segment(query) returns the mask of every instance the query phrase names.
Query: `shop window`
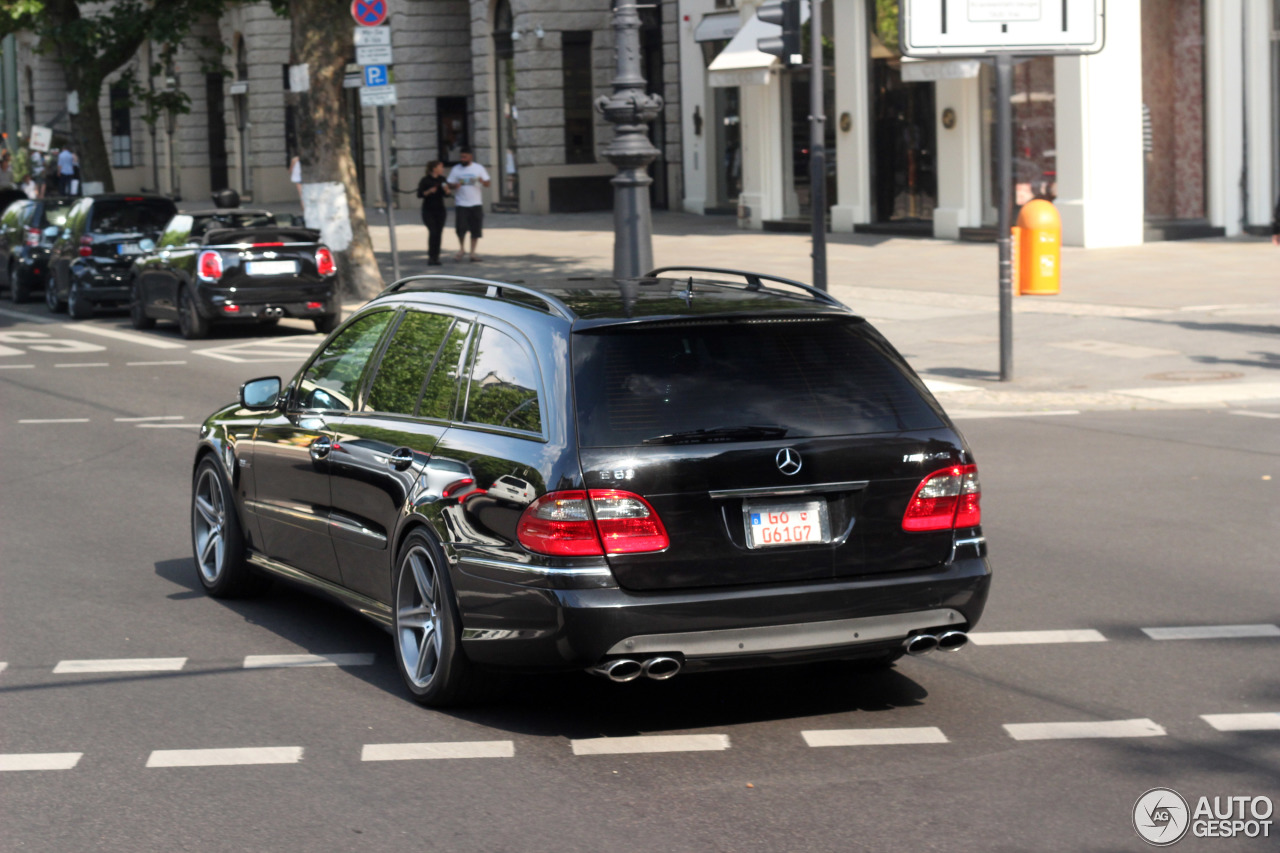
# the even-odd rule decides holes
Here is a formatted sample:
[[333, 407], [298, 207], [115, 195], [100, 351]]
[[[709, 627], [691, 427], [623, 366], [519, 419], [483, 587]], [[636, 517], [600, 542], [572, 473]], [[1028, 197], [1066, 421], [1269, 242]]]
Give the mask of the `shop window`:
[[565, 135], [565, 151], [566, 163], [595, 163], [594, 140], [594, 122], [591, 43], [592, 35], [590, 31], [562, 33], [562, 63]]
[[109, 87], [111, 138], [111, 155], [113, 168], [131, 168], [133, 164], [130, 100], [127, 85], [117, 83]]
[[498, 132], [497, 161], [493, 164], [499, 175], [499, 194], [501, 202], [518, 203], [519, 189], [517, 127], [518, 129], [517, 84], [514, 54], [513, 21], [509, 3], [505, 0], [500, 0], [495, 12], [494, 33], [495, 73], [497, 89], [497, 128]]
[[451, 165], [459, 161], [461, 149], [469, 144], [469, 118], [466, 97], [441, 97], [436, 99], [437, 115], [438, 160], [446, 164]]

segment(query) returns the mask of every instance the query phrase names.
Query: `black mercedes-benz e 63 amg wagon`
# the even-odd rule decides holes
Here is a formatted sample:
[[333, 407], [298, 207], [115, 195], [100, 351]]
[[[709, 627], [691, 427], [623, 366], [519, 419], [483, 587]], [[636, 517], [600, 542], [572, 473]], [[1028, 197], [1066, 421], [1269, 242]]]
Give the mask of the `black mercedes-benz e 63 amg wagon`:
[[239, 401], [204, 422], [193, 466], [193, 544], [201, 583], [214, 596], [246, 595], [275, 575], [333, 596], [389, 628], [406, 687], [423, 704], [443, 705], [463, 700], [491, 670], [585, 669], [617, 681], [669, 678], [681, 672], [826, 659], [860, 659], [885, 665], [906, 654], [960, 648], [983, 611], [990, 580], [980, 516], [980, 484], [971, 451], [939, 405], [901, 356], [870, 324], [827, 294], [785, 279], [723, 270], [671, 267], [636, 280], [566, 280], [530, 285], [446, 276], [418, 276], [398, 282], [349, 318], [287, 383], [273, 377], [246, 382]]

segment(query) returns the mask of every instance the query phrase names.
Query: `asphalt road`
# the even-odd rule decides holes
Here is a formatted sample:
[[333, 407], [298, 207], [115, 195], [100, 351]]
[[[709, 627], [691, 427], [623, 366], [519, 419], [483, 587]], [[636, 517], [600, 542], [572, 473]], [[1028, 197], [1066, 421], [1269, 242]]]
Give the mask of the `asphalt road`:
[[[0, 849], [55, 851], [551, 851], [1144, 850], [1131, 824], [1134, 802], [1146, 789], [1165, 785], [1188, 797], [1280, 795], [1280, 581], [1280, 413], [1271, 409], [1094, 413], [963, 420], [983, 477], [984, 524], [997, 577], [976, 643], [959, 653], [904, 660], [891, 671], [869, 674], [834, 665], [675, 678], [672, 682], [617, 685], [580, 675], [517, 679], [485, 707], [446, 713], [422, 709], [405, 698], [385, 633], [338, 607], [282, 586], [252, 602], [218, 602], [201, 594], [190, 555], [188, 504], [196, 425], [251, 376], [291, 373], [318, 340], [300, 326], [189, 343], [167, 328], [135, 334], [116, 316], [85, 323], [45, 322], [43, 307], [5, 305], [0, 317], [0, 771]], [[1275, 850], [1280, 815], [1273, 815], [1270, 839], [1182, 839], [1176, 850]], [[344, 655], [341, 666], [245, 666], [251, 655]], [[1152, 629], [1204, 627], [1253, 636], [1171, 639]], [[93, 672], [111, 659], [149, 659], [153, 672]], [[221, 766], [162, 766], [215, 760], [239, 762]], [[243, 749], [233, 755], [169, 751]], [[432, 758], [372, 761], [386, 754]], [[383, 744], [430, 744], [412, 752]]]

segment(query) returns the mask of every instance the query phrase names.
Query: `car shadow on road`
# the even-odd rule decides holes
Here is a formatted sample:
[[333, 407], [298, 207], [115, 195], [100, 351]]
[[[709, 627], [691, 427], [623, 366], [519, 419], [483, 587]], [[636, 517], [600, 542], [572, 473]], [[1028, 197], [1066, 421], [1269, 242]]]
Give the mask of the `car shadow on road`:
[[[619, 684], [578, 671], [532, 675], [492, 673], [484, 695], [468, 706], [441, 711], [423, 709], [423, 713], [444, 713], [464, 721], [515, 734], [582, 738], [684, 730], [851, 712], [873, 713], [920, 705], [929, 693], [922, 685], [893, 668], [864, 668], [850, 662], [827, 662], [679, 676], [664, 682], [645, 680]], [[308, 654], [374, 652], [375, 664], [345, 668], [349, 674], [409, 705], [413, 705], [396, 668], [391, 638], [385, 631], [339, 604], [279, 580], [259, 598], [209, 600], [274, 633]], [[168, 596], [179, 602], [204, 597], [190, 557], [157, 561], [155, 575], [181, 588]]]

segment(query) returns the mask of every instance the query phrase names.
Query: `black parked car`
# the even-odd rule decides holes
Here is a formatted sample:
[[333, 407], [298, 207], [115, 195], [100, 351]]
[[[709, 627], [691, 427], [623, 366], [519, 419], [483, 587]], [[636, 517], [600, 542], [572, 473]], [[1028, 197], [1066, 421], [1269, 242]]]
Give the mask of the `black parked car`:
[[136, 329], [152, 328], [157, 318], [176, 320], [185, 338], [204, 338], [214, 323], [272, 323], [283, 317], [311, 318], [319, 332], [328, 333], [337, 327], [340, 315], [335, 262], [330, 249], [319, 242], [319, 231], [277, 224], [275, 216], [262, 210], [224, 209], [177, 215], [169, 221], [153, 250], [136, 260], [131, 276], [131, 320]]
[[101, 194], [80, 198], [69, 211], [63, 228], [51, 250], [45, 290], [47, 307], [56, 314], [65, 308], [74, 319], [88, 319], [96, 307], [127, 305], [130, 298], [129, 275], [134, 259], [145, 251], [149, 241], [154, 242], [167, 222], [176, 214], [176, 207], [170, 199], [156, 195]]
[[670, 678], [679, 672], [822, 659], [859, 659], [883, 666], [905, 654], [960, 648], [983, 611], [990, 581], [974, 460], [962, 437], [906, 362], [869, 323], [829, 296], [799, 283], [749, 273], [683, 268], [623, 282], [571, 280], [534, 287], [445, 276], [401, 280], [350, 318], [286, 385], [274, 376], [245, 383], [239, 402], [215, 413], [203, 425], [193, 473], [193, 541], [200, 581], [213, 596], [245, 595], [273, 574], [334, 596], [389, 628], [407, 689], [424, 704], [462, 700], [485, 669], [586, 669], [618, 681]]
[[13, 202], [0, 216], [0, 276], [15, 304], [27, 301], [33, 289], [43, 286], [50, 250], [66, 219], [75, 198], [49, 197], [41, 199], [25, 199]]

